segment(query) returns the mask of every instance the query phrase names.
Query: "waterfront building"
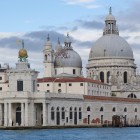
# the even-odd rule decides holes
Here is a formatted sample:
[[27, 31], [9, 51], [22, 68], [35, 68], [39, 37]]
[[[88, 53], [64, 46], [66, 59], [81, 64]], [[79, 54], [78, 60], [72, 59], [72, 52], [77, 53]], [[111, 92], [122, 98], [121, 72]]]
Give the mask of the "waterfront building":
[[49, 34], [43, 50], [44, 61], [43, 59], [44, 69], [44, 75], [42, 78], [38, 78], [38, 72], [30, 67], [28, 60], [28, 53], [24, 46], [20, 49], [18, 55], [19, 59], [15, 68], [11, 68], [6, 64], [0, 67], [0, 126], [34, 126], [77, 125], [111, 125], [140, 124], [140, 80], [139, 75], [136, 74], [136, 65], [134, 62], [133, 52], [130, 46], [123, 38], [119, 36], [119, 31], [116, 25], [116, 20], [110, 9], [109, 14], [105, 20], [105, 28], [103, 32], [103, 36], [96, 41], [91, 49], [87, 66], [87, 77], [84, 77], [82, 73], [82, 61], [80, 56], [77, 52], [73, 50], [72, 43], [68, 34], [66, 37], [64, 43], [64, 47], [61, 46], [59, 39], [54, 51]]

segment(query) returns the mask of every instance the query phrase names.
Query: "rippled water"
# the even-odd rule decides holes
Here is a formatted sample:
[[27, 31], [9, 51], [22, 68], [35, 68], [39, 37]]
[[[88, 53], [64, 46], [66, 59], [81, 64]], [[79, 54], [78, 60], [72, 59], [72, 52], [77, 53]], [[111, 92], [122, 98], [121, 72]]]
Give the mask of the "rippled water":
[[131, 128], [83, 128], [65, 129], [53, 129], [35, 130], [0, 130], [0, 140], [140, 140], [140, 128], [133, 128], [135, 127]]

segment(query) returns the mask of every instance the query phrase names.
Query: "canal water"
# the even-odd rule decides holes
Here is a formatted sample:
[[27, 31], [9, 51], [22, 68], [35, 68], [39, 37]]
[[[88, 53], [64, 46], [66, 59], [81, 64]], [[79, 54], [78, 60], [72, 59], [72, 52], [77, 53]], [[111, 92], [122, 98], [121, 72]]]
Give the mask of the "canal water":
[[85, 128], [63, 129], [53, 129], [35, 130], [0, 130], [0, 140], [140, 140], [140, 127], [130, 127], [128, 128]]

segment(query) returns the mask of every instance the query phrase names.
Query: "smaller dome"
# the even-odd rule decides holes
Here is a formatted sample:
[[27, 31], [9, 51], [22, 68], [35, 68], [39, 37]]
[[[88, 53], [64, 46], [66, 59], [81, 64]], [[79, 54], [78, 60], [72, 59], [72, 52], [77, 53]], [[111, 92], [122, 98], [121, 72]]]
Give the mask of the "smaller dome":
[[109, 10], [109, 14], [106, 18], [106, 20], [115, 20], [115, 18], [112, 14], [112, 8], [110, 6]]
[[80, 55], [78, 53], [71, 49], [72, 50], [68, 49], [62, 49], [60, 52], [56, 53], [55, 62], [55, 67], [73, 67], [82, 68], [82, 61]]
[[26, 49], [22, 48], [20, 49], [18, 55], [19, 53], [19, 58], [29, 57], [28, 56]]
[[115, 17], [111, 14], [109, 14], [106, 18], [106, 20], [115, 20]]

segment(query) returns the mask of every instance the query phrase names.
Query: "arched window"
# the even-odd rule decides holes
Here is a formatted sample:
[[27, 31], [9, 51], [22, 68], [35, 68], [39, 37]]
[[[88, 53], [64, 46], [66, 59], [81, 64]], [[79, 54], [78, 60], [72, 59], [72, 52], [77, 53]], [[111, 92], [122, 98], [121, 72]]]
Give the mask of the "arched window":
[[62, 107], [62, 119], [65, 119], [65, 109], [66, 108]]
[[72, 107], [70, 107], [70, 119], [73, 119], [73, 116]]
[[135, 108], [135, 112], [137, 112], [137, 108]]
[[90, 106], [88, 106], [87, 109], [87, 111], [90, 111]]
[[55, 114], [54, 111], [54, 107], [52, 107], [51, 110], [51, 120], [54, 120], [55, 116], [53, 115]]
[[114, 113], [116, 110], [116, 108], [114, 106], [112, 110]]
[[107, 83], [109, 83], [110, 71], [108, 71], [107, 74]]
[[100, 72], [100, 78], [101, 82], [105, 83], [104, 82], [104, 72]]
[[63, 91], [60, 89], [58, 89], [58, 93], [61, 93]]
[[132, 93], [128, 95], [128, 98], [137, 98], [135, 94]]
[[79, 107], [79, 119], [82, 119], [82, 116], [81, 107]]
[[91, 76], [91, 71], [90, 73], [90, 78]]
[[17, 107], [16, 110], [16, 112], [21, 112], [21, 107]]
[[127, 108], [125, 106], [124, 111], [125, 112], [127, 112]]
[[47, 55], [45, 55], [45, 60], [47, 60]]
[[125, 70], [124, 75], [124, 83], [127, 83], [127, 72]]
[[102, 108], [101, 106], [100, 111], [103, 111], [103, 107]]

